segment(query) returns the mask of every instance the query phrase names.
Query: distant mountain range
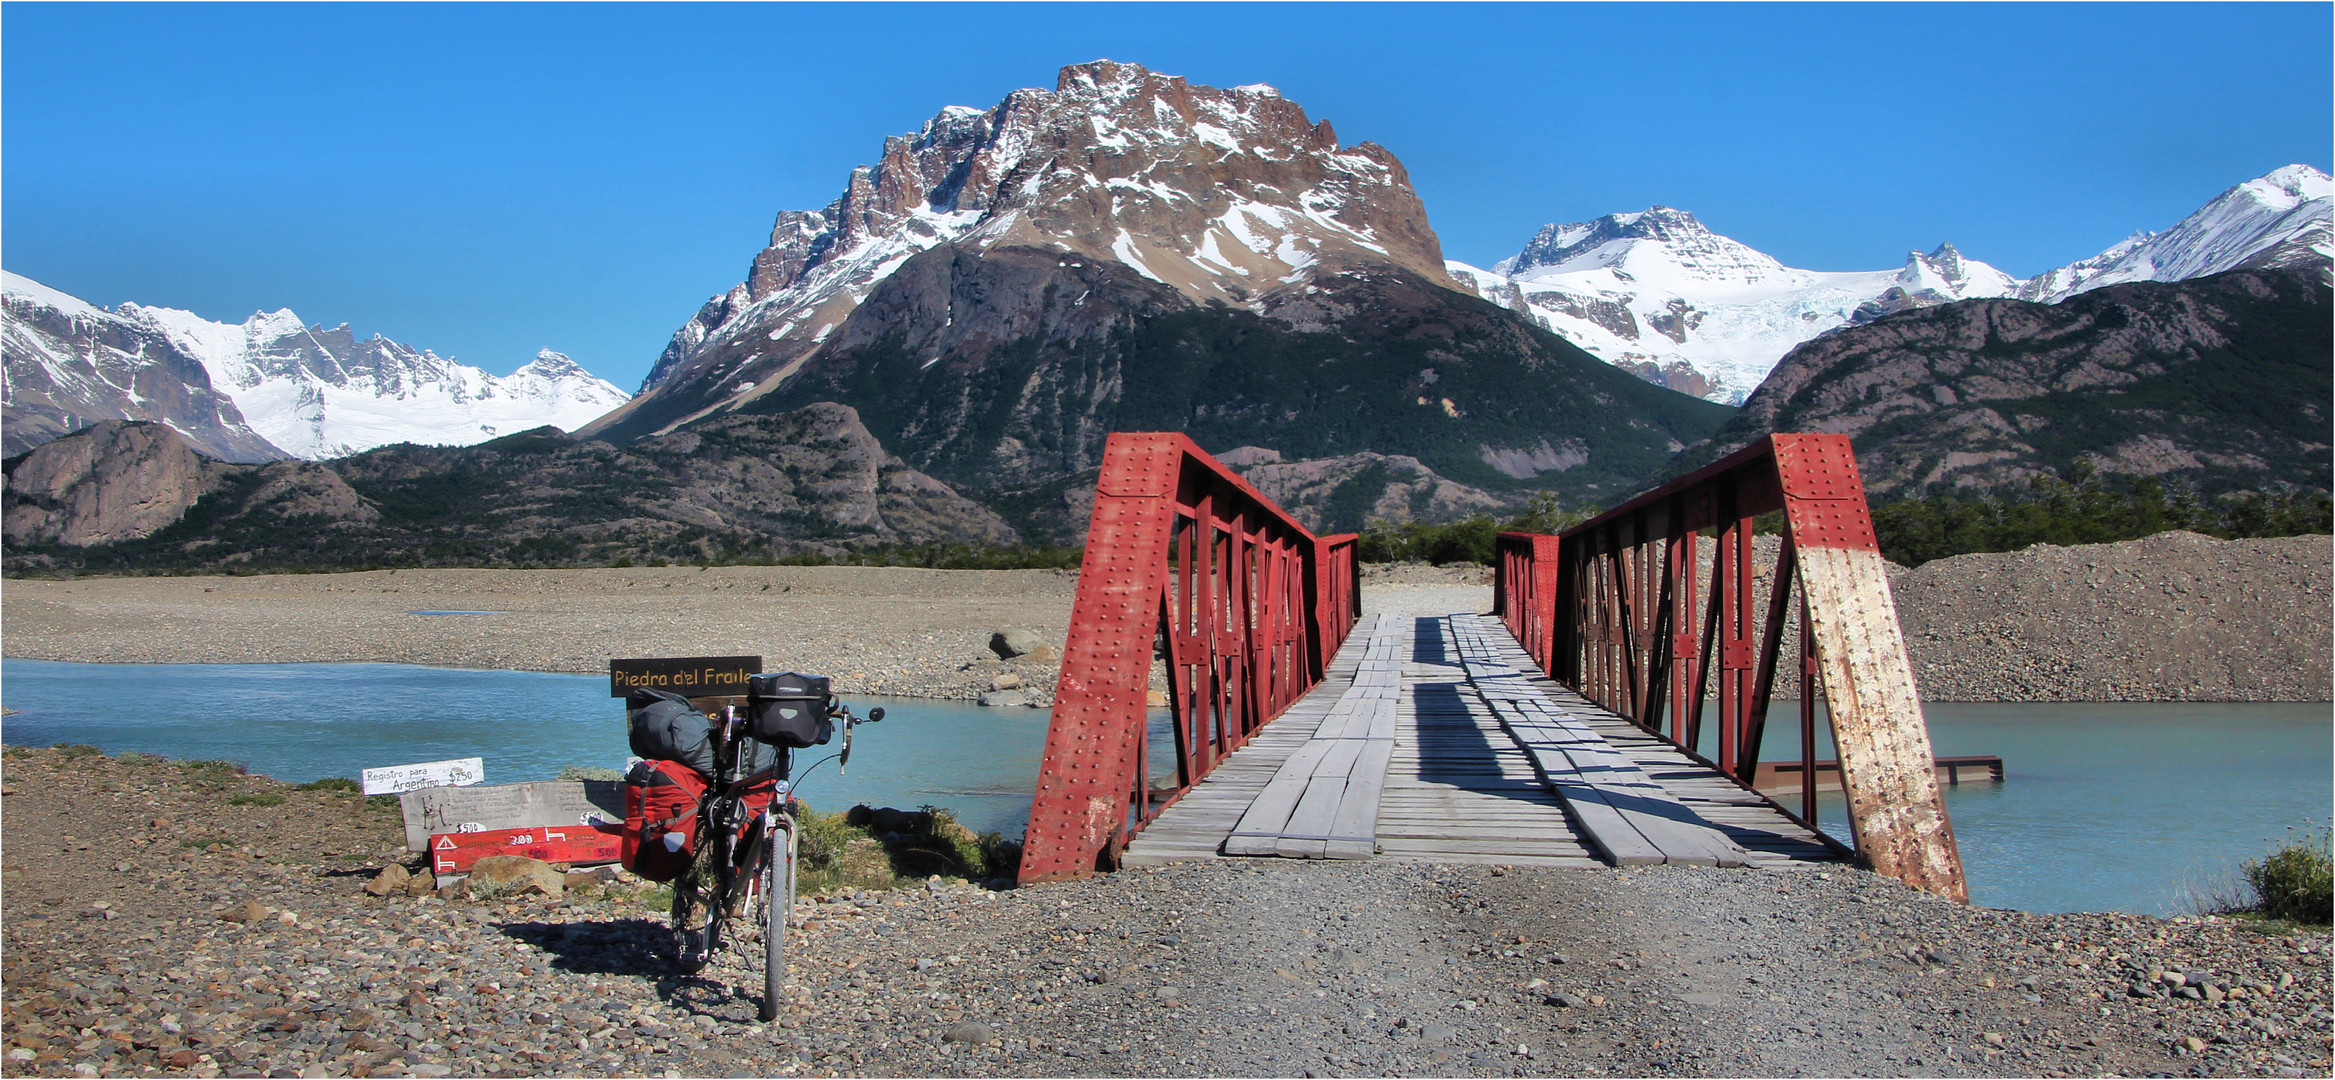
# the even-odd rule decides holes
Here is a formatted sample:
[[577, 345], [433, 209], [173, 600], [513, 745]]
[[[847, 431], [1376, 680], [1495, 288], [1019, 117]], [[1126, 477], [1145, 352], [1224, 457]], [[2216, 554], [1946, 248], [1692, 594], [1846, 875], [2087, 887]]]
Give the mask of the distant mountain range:
[[201, 453], [227, 462], [330, 458], [397, 442], [464, 445], [547, 424], [575, 428], [624, 402], [629, 395], [548, 348], [508, 376], [498, 376], [380, 336], [358, 341], [347, 327], [306, 326], [290, 309], [256, 313], [240, 325], [211, 322], [182, 310], [126, 303], [109, 311], [16, 274], [0, 277], [0, 352], [5, 352], [5, 453], [11, 456], [102, 419], [153, 420], [174, 427]]
[[1507, 511], [1545, 492], [1572, 506], [1611, 502], [1658, 476], [1773, 429], [1852, 431], [1877, 493], [1993, 489], [2073, 466], [2177, 479], [2209, 491], [2327, 485], [2330, 178], [2300, 165], [2239, 185], [2172, 228], [2024, 281], [1941, 245], [1892, 270], [1831, 274], [1793, 269], [1668, 207], [1545, 228], [1491, 271], [1446, 261], [1401, 161], [1375, 143], [1350, 144], [1267, 85], [1209, 88], [1129, 64], [1101, 61], [1062, 68], [1054, 90], [1018, 90], [987, 110], [951, 106], [884, 147], [823, 210], [783, 210], [740, 281], [680, 326], [632, 398], [552, 351], [501, 378], [396, 342], [262, 312], [236, 326], [130, 303], [109, 311], [11, 274], [0, 294], [6, 375], [7, 539], [51, 566], [64, 548], [114, 545], [113, 566], [380, 563], [592, 564], [616, 558], [760, 558], [870, 544], [1080, 542], [1105, 437], [1115, 430], [1182, 430], [1319, 529]]
[[2335, 180], [2308, 165], [2290, 165], [2232, 188], [2163, 233], [2139, 232], [2099, 254], [2023, 281], [1963, 255], [1950, 244], [1911, 253], [1902, 269], [1864, 272], [1820, 272], [1794, 269], [1735, 240], [1713, 233], [1686, 211], [1660, 207], [1573, 224], [1546, 226], [1517, 254], [1487, 271], [1456, 262], [1448, 265], [1453, 278], [1486, 298], [1529, 315], [1541, 325], [1605, 360], [1673, 388], [1715, 401], [1741, 402], [1791, 348], [1843, 326], [1867, 323], [1886, 314], [1967, 299], [2010, 297], [2052, 304], [2093, 288], [2133, 281], [2180, 281], [2238, 269], [2329, 266], [2335, 251]]

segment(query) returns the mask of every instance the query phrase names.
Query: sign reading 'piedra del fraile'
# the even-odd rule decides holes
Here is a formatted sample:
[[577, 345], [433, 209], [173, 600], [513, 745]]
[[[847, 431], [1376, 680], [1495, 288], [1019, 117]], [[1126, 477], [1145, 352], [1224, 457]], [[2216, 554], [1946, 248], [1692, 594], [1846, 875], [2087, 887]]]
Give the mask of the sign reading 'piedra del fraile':
[[647, 659], [611, 659], [610, 664], [610, 693], [612, 697], [623, 697], [636, 690], [660, 690], [688, 697], [701, 697], [745, 694], [750, 677], [762, 671], [762, 658], [758, 656], [712, 657]]

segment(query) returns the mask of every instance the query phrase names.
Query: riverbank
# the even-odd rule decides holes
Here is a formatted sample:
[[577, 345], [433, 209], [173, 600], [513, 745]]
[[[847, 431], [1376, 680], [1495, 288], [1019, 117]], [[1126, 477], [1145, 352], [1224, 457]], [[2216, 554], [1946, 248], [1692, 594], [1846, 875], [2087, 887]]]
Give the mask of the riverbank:
[[1370, 863], [1193, 863], [999, 892], [955, 884], [806, 902], [793, 942], [789, 1003], [779, 1025], [753, 1023], [760, 979], [727, 959], [700, 977], [681, 976], [654, 956], [663, 916], [653, 894], [595, 888], [491, 904], [363, 893], [375, 869], [403, 858], [395, 814], [351, 797], [176, 763], [10, 748], [0, 769], [6, 800], [5, 997], [7, 1075], [1304, 1075], [2327, 1075], [2329, 935], [2249, 924], [2112, 915], [2043, 916], [1958, 907], [1854, 870], [1791, 873], [1678, 868], [1560, 871]]
[[[678, 567], [586, 570], [404, 570], [345, 574], [7, 580], [0, 599], [7, 657], [115, 663], [366, 661], [537, 671], [602, 672], [613, 656], [763, 655], [766, 669], [831, 673], [840, 692], [974, 700], [1009, 675], [1044, 698], [1059, 673], [1051, 661], [1000, 661], [987, 647], [993, 629], [1025, 626], [1059, 649], [1068, 627], [1077, 574], [1073, 570], [951, 571], [864, 567]], [[2335, 676], [2335, 541], [2324, 535], [2235, 542], [2171, 533], [2126, 543], [1954, 557], [1891, 575], [1917, 681], [1925, 699], [1957, 701], [2329, 701]], [[1364, 611], [1489, 611], [1490, 571], [1482, 567], [1366, 566], [1362, 594]]]

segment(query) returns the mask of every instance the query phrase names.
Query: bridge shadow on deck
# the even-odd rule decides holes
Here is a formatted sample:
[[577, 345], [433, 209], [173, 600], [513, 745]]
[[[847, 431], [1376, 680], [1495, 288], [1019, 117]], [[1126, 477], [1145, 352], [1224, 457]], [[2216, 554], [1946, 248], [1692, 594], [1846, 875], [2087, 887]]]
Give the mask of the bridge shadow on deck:
[[1445, 620], [1440, 617], [1416, 617], [1411, 662], [1451, 667], [1450, 679], [1407, 678], [1416, 719], [1414, 731], [1418, 760], [1413, 778], [1423, 783], [1442, 784], [1484, 794], [1543, 804], [1555, 803], [1554, 795], [1534, 777], [1518, 749], [1474, 693], [1447, 637]]

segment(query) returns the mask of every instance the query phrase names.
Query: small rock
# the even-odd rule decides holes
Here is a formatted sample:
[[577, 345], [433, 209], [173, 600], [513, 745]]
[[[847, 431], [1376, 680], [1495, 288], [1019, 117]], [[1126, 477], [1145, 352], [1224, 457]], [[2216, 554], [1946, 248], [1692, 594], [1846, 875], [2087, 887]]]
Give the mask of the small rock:
[[1547, 996], [1544, 1000], [1546, 1004], [1562, 1008], [1579, 1008], [1588, 1006], [1588, 1002], [1584, 999], [1567, 992], [1559, 992]]
[[1168, 695], [1164, 692], [1156, 690], [1146, 691], [1146, 708], [1166, 708], [1171, 704]]
[[1421, 1029], [1420, 1039], [1423, 1044], [1429, 1046], [1448, 1046], [1456, 1039], [1457, 1031], [1448, 1025], [1428, 1024]]
[[2005, 1045], [2005, 1038], [2001, 1033], [1995, 1032], [1985, 1032], [1982, 1039], [1990, 1046], [1999, 1048]]
[[993, 677], [990, 682], [990, 689], [999, 691], [1020, 688], [1023, 684], [1022, 678], [1018, 673], [1006, 672]]
[[1017, 659], [1035, 663], [1054, 663], [1060, 660], [1060, 652], [1058, 648], [1050, 644], [1039, 644]]
[[471, 869], [468, 880], [470, 894], [480, 899], [489, 899], [510, 895], [521, 895], [532, 892], [556, 898], [564, 893], [564, 876], [542, 861], [522, 856], [487, 856], [479, 860]]
[[978, 704], [985, 707], [1001, 707], [1028, 706], [1031, 700], [1021, 690], [1009, 689], [992, 691], [981, 695], [978, 700]]
[[406, 889], [407, 895], [415, 897], [419, 897], [433, 894], [438, 890], [433, 874], [415, 874], [410, 876]]
[[2186, 976], [2183, 972], [2167, 970], [2158, 974], [2158, 980], [2168, 987], [2178, 988], [2186, 984]]
[[364, 891], [376, 897], [385, 897], [394, 892], [399, 893], [407, 892], [412, 876], [403, 865], [392, 863], [383, 868], [375, 877], [364, 886]]
[[2180, 1041], [2180, 1046], [2191, 1053], [2202, 1053], [2209, 1044], [2203, 1039], [2193, 1035], [2183, 1037]]
[[262, 923], [270, 916], [270, 910], [256, 901], [248, 900], [241, 905], [231, 908], [219, 917], [224, 921], [243, 923]]
[[997, 1036], [994, 1030], [986, 1024], [971, 1021], [967, 1021], [954, 1025], [942, 1035], [943, 1041], [975, 1045], [986, 1045], [995, 1041]]

